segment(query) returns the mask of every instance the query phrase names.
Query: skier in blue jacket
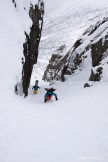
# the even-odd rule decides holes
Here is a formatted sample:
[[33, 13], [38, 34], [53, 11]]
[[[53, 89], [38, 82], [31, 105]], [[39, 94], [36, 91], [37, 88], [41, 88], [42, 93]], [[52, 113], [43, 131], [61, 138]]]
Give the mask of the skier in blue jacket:
[[46, 92], [47, 91], [44, 97], [44, 101], [47, 102], [47, 97], [50, 96], [50, 97], [55, 96], [55, 99], [58, 100], [57, 94], [53, 92], [57, 89], [49, 88], [45, 88]]

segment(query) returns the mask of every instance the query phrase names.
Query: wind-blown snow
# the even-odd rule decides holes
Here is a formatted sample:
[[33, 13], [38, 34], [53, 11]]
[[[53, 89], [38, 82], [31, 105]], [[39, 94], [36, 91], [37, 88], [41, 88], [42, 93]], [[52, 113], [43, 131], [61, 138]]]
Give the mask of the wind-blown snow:
[[[68, 77], [65, 83], [58, 82], [54, 82], [51, 86], [57, 89], [56, 91], [59, 100], [56, 102], [54, 97], [49, 103], [44, 103], [45, 87], [51, 87], [46, 83], [45, 83], [40, 80], [39, 84], [40, 88], [38, 95], [33, 95], [31, 87], [29, 90], [29, 96], [25, 99], [14, 94], [14, 86], [21, 75], [22, 66], [21, 63], [21, 58], [23, 55], [23, 43], [25, 39], [24, 32], [25, 31], [29, 32], [31, 24], [32, 23], [28, 15], [30, 1], [24, 0], [15, 0], [17, 5], [15, 10], [14, 5], [11, 1], [2, 1], [0, 8], [0, 76], [0, 150], [0, 162], [60, 162], [99, 161], [108, 162], [108, 118], [107, 120], [108, 112], [107, 100], [108, 92], [108, 87], [107, 78], [100, 83], [96, 83], [93, 87], [86, 89], [82, 88], [90, 75], [91, 63], [91, 59], [84, 63], [83, 70], [77, 72], [73, 76]], [[42, 41], [40, 47], [38, 63], [35, 68], [31, 82], [31, 86], [33, 85], [35, 79], [41, 77], [52, 52], [65, 43], [67, 48], [63, 54], [68, 50], [89, 25], [93, 24], [102, 17], [107, 14], [108, 1], [104, 0], [103, 1], [97, 0], [86, 0], [60, 1], [49, 0], [45, 1], [45, 9], [46, 7], [44, 22], [44, 27], [42, 35]], [[107, 76], [107, 66], [103, 75]], [[35, 0], [31, 0], [35, 5]]]

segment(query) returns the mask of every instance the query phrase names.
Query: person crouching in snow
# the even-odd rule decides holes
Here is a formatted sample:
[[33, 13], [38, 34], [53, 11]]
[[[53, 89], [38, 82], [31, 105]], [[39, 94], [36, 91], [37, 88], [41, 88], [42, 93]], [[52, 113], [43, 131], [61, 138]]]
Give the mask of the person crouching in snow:
[[58, 100], [57, 95], [57, 94], [53, 92], [57, 89], [49, 88], [45, 88], [46, 92], [47, 91], [44, 97], [44, 101], [46, 102], [51, 99], [52, 96], [55, 96], [55, 99]]
[[36, 94], [38, 93], [38, 89], [41, 88], [37, 85], [36, 85], [32, 87], [33, 93]]

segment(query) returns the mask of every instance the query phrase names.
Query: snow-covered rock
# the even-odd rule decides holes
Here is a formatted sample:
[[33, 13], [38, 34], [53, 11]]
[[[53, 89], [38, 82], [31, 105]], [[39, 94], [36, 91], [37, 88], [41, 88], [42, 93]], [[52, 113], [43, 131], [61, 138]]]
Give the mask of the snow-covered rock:
[[[103, 18], [102, 20], [98, 21], [95, 25], [91, 25], [84, 33], [75, 43], [66, 55], [60, 59], [60, 61], [56, 63], [55, 64], [53, 72], [53, 78], [49, 76], [52, 76], [51, 71], [49, 74], [50, 69], [47, 69], [44, 75], [44, 77], [45, 81], [48, 77], [49, 80], [55, 79], [64, 81], [65, 79], [65, 75], [70, 75], [81, 69], [80, 67], [82, 66], [88, 66], [88, 64], [85, 64], [86, 60], [89, 60], [91, 57], [91, 63], [89, 63], [91, 67], [91, 74], [89, 80], [90, 81], [99, 81], [102, 77], [104, 80], [104, 76], [101, 74], [107, 69], [103, 67], [108, 63], [104, 60], [107, 60], [108, 52], [107, 53], [108, 45], [108, 18]], [[50, 68], [49, 66], [46, 68]], [[51, 63], [54, 64], [54, 62]], [[88, 67], [84, 67], [86, 68]]]

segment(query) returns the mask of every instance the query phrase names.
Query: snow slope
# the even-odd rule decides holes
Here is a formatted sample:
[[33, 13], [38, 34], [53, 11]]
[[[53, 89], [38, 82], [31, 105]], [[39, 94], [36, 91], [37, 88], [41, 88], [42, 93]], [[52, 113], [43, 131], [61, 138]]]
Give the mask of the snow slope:
[[[52, 86], [57, 89], [56, 93], [58, 94], [59, 101], [57, 101], [53, 98], [51, 102], [45, 104], [44, 101], [45, 87], [51, 87], [46, 83], [40, 81], [39, 84], [41, 87], [38, 95], [33, 95], [31, 88], [30, 86], [29, 97], [25, 99], [14, 94], [14, 85], [17, 80], [17, 75], [20, 79], [21, 71], [22, 44], [25, 38], [24, 35], [24, 30], [28, 31], [31, 24], [31, 21], [28, 16], [29, 5], [30, 1], [22, 0], [16, 0], [17, 7], [15, 10], [13, 3], [10, 1], [2, 1], [0, 8], [0, 47], [1, 51], [0, 56], [0, 162], [60, 162], [99, 161], [108, 162], [108, 118], [107, 120], [108, 112], [107, 106], [108, 84], [104, 81], [97, 84], [89, 89], [83, 89], [84, 82], [88, 79], [90, 67], [82, 67], [86, 70], [76, 73], [73, 77], [69, 77], [65, 83], [55, 82]], [[52, 43], [55, 39], [55, 44], [59, 44], [59, 46], [62, 39], [63, 41], [61, 44], [66, 43], [68, 47], [67, 50], [87, 26], [92, 22], [91, 17], [94, 22], [103, 15], [106, 14], [106, 9], [102, 9], [108, 7], [108, 2], [104, 0], [103, 1], [95, 0], [91, 1], [87, 0], [82, 2], [80, 1], [61, 1], [57, 1], [51, 0], [46, 2], [46, 12], [42, 43], [40, 47], [40, 56], [38, 66], [38, 75], [41, 76], [50, 56], [49, 55], [56, 47], [52, 48]], [[33, 86], [34, 80], [37, 77], [34, 72], [31, 83]], [[42, 49], [43, 45], [49, 49]], [[64, 24], [61, 25], [62, 20], [64, 20]], [[57, 29], [64, 32], [59, 33]], [[52, 14], [48, 15], [51, 10]], [[90, 65], [91, 61], [86, 64]], [[35, 3], [35, 0], [31, 2]], [[25, 6], [26, 10], [23, 10]], [[72, 9], [69, 7], [72, 6]], [[48, 47], [51, 46], [51, 49]]]
[[[53, 87], [57, 88], [57, 92], [59, 100], [55, 101], [54, 97], [51, 102], [45, 104], [43, 101], [43, 95], [45, 92], [44, 88], [47, 87], [43, 84], [40, 84], [41, 88], [38, 95], [29, 94], [29, 97], [24, 100], [21, 97], [20, 100], [17, 96], [13, 96], [14, 102], [9, 102], [7, 98], [8, 103], [8, 107], [5, 103], [1, 108], [0, 113], [0, 162], [7, 162], [9, 161], [14, 162], [30, 162], [48, 162], [52, 161], [53, 162], [57, 161], [68, 162], [75, 161], [73, 162], [84, 161], [93, 161], [97, 160], [107, 162], [108, 156], [108, 139], [107, 135], [108, 131], [108, 118], [107, 120], [108, 113], [107, 106], [108, 84], [102, 83], [95, 86], [90, 89], [82, 89], [83, 82], [77, 80], [80, 78], [73, 78], [76, 80], [71, 79], [63, 84], [57, 82]], [[67, 91], [69, 93], [62, 93]]]

